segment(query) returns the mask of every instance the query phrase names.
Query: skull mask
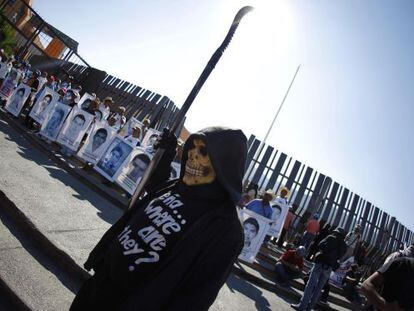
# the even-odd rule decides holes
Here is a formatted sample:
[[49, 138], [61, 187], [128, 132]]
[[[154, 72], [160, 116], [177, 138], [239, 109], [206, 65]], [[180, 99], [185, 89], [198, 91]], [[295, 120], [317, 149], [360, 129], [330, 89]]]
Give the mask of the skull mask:
[[211, 183], [216, 179], [216, 174], [210, 160], [205, 144], [202, 139], [198, 138], [193, 138], [192, 144], [189, 148], [188, 153], [188, 158], [186, 162], [185, 168], [185, 172], [182, 180], [185, 184], [190, 186], [195, 185], [199, 185]]

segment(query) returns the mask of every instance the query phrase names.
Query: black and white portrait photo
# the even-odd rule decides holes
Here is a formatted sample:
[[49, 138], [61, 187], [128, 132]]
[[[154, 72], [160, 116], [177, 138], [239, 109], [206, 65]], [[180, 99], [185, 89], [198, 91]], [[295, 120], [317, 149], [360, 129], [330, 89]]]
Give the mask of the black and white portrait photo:
[[94, 115], [90, 114], [75, 106], [66, 120], [58, 137], [57, 142], [67, 147], [72, 150], [76, 151], [78, 148], [83, 137], [90, 125], [94, 118]]
[[116, 134], [116, 131], [102, 122], [95, 122], [85, 142], [82, 147], [78, 152], [78, 156], [86, 161], [91, 163], [96, 164], [99, 159], [102, 155], [108, 145]]
[[40, 130], [40, 134], [51, 141], [55, 141], [65, 120], [71, 109], [72, 108], [60, 102], [56, 102], [54, 106], [48, 109], [48, 114], [45, 119]]
[[58, 94], [51, 89], [46, 87], [37, 98], [36, 102], [34, 104], [33, 108], [30, 113], [29, 116], [38, 123], [42, 125], [47, 115], [49, 110], [53, 107], [53, 105], [59, 98], [59, 94]]
[[289, 206], [287, 200], [284, 198], [278, 197], [271, 201], [270, 203], [273, 211], [271, 219], [272, 219], [272, 223], [270, 228], [267, 234], [276, 238], [279, 237], [281, 231], [283, 227], [284, 221], [289, 210]]
[[128, 159], [124, 164], [122, 168], [119, 172], [116, 177], [116, 182], [129, 193], [132, 195], [150, 163], [152, 157], [150, 154], [146, 153], [144, 149], [137, 147], [131, 153]]
[[270, 226], [270, 219], [264, 217], [247, 209], [239, 210], [239, 217], [243, 228], [244, 236], [244, 245], [239, 257], [241, 260], [252, 263], [254, 260], [266, 236]]
[[[134, 117], [131, 117], [121, 129], [119, 133], [122, 137], [131, 136], [134, 128], [137, 126], [142, 130], [140, 132], [142, 136], [143, 130], [143, 123], [139, 121]], [[142, 141], [143, 139], [143, 137], [139, 137], [139, 140]]]
[[94, 96], [88, 93], [85, 93], [81, 98], [78, 103], [77, 105], [80, 109], [85, 110], [87, 110], [94, 99], [95, 99]]
[[123, 140], [123, 138], [119, 136], [116, 136], [109, 145], [98, 162], [94, 169], [106, 178], [111, 181], [113, 181], [117, 172], [123, 165], [123, 164], [130, 154], [133, 148], [130, 144]]
[[155, 153], [154, 146], [154, 145], [161, 133], [159, 131], [152, 129], [148, 129], [142, 142], [142, 146], [148, 153], [153, 154]]
[[171, 168], [170, 179], [174, 179], [179, 178], [180, 173], [181, 169], [181, 164], [177, 162], [172, 162], [171, 164]]
[[14, 91], [7, 101], [5, 107], [6, 111], [7, 111], [13, 115], [13, 116], [18, 117], [25, 103], [31, 92], [31, 91], [30, 87], [24, 84], [20, 84]]

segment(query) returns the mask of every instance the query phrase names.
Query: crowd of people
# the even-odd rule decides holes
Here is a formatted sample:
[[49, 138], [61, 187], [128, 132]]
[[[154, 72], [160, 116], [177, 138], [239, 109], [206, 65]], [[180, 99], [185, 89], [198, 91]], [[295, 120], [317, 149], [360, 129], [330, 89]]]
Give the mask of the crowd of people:
[[[342, 288], [344, 297], [350, 301], [354, 310], [414, 310], [414, 297], [408, 293], [414, 288], [414, 244], [389, 255], [380, 268], [369, 276], [364, 272], [373, 270], [368, 267], [367, 249], [368, 245], [362, 238], [363, 229], [362, 224], [356, 224], [353, 230], [347, 234], [342, 227], [335, 227], [321, 220], [318, 213], [313, 214], [303, 225], [303, 235], [298, 235], [298, 228], [301, 222], [299, 215], [294, 215], [297, 205], [291, 205], [284, 221], [283, 228], [276, 243], [282, 253], [274, 267], [275, 281], [282, 286], [290, 286], [296, 279], [302, 279], [305, 284], [305, 290], [299, 303], [290, 305], [294, 310], [312, 310], [318, 302], [327, 303], [332, 285]], [[270, 190], [260, 193], [256, 187], [249, 185], [238, 205], [239, 208], [245, 208], [269, 219], [273, 219], [278, 212], [274, 207], [276, 202], [274, 192]], [[278, 197], [286, 198], [290, 190], [283, 186]], [[265, 239], [262, 246], [266, 247], [273, 246], [272, 239]], [[309, 273], [304, 273], [305, 261], [310, 269]]]
[[[121, 162], [127, 157], [127, 153], [134, 149], [140, 149], [140, 153], [134, 153], [122, 180], [119, 184], [127, 193], [131, 194], [142, 176], [154, 152], [154, 144], [159, 135], [158, 131], [150, 128], [151, 122], [148, 117], [140, 122], [134, 118], [127, 120], [125, 107], [116, 104], [110, 95], [100, 100], [94, 93], [90, 94], [82, 91], [82, 86], [76, 83], [73, 77], [64, 70], [53, 73], [32, 68], [28, 62], [17, 59], [12, 55], [8, 56], [0, 49], [0, 102], [14, 117], [22, 119], [24, 125], [31, 131], [50, 144], [53, 142], [59, 145], [60, 153], [68, 158], [74, 156], [84, 163], [83, 168], [89, 171], [93, 167], [106, 178], [103, 183], [110, 186], [116, 180], [115, 172], [119, 172], [121, 168]], [[115, 136], [121, 136], [121, 142], [105, 155], [103, 150]], [[144, 145], [144, 139], [148, 133], [149, 137]], [[102, 164], [99, 171], [98, 163]], [[127, 149], [126, 144], [132, 148]]]
[[[271, 189], [259, 194], [258, 187], [250, 187], [237, 202], [233, 189], [225, 189], [231, 196], [223, 195], [221, 187], [209, 186], [209, 194], [217, 195], [217, 200], [231, 206], [233, 201], [241, 209], [246, 209], [269, 220], [271, 233], [263, 241], [264, 246], [278, 246], [283, 252], [274, 268], [277, 283], [285, 287], [296, 279], [303, 279], [306, 285], [300, 303], [290, 305], [297, 310], [311, 310], [319, 302], [326, 302], [329, 295], [331, 275], [342, 269], [340, 284], [346, 297], [356, 309], [378, 310], [414, 310], [414, 297], [411, 293], [414, 286], [414, 244], [387, 257], [383, 266], [366, 278], [361, 271], [366, 264], [367, 244], [362, 238], [363, 224], [357, 224], [349, 234], [342, 228], [323, 223], [318, 213], [314, 213], [304, 224], [303, 233], [298, 236], [297, 226], [300, 222], [295, 212], [297, 206], [289, 204], [290, 189], [282, 187], [277, 196]], [[114, 102], [110, 96], [101, 100], [94, 94], [82, 94], [82, 86], [75, 83], [74, 78], [64, 71], [54, 74], [32, 68], [29, 63], [8, 56], [0, 49], [0, 95], [3, 103], [14, 107], [18, 117], [24, 114], [24, 125], [34, 132], [44, 132], [42, 136], [49, 143], [57, 137], [56, 125], [61, 124], [71, 111], [79, 109], [90, 115], [93, 119], [76, 150], [62, 143], [60, 150], [63, 155], [72, 156], [77, 153], [90, 135], [90, 154], [101, 146], [109, 134], [102, 128], [107, 127], [120, 136], [122, 141], [133, 148], [142, 146], [150, 127], [150, 119], [145, 119], [139, 126], [127, 120], [125, 107], [119, 105], [113, 112]], [[203, 164], [187, 164], [183, 182], [187, 185], [199, 184], [202, 179], [211, 178], [202, 182], [209, 185], [217, 179], [223, 181], [222, 170], [227, 163], [211, 163], [209, 159]], [[97, 245], [100, 255], [92, 252], [85, 267], [96, 269], [106, 278], [95, 277], [83, 288], [73, 304], [73, 311], [91, 305], [91, 282], [106, 282], [110, 271], [103, 271], [100, 260], [107, 255], [100, 251], [105, 240]], [[95, 162], [85, 161], [84, 169], [88, 169], [96, 164], [108, 173], [119, 169], [115, 164], [123, 155], [125, 149], [118, 143], [107, 155]], [[208, 301], [193, 300], [193, 304], [210, 305], [229, 272], [239, 250], [238, 246], [232, 249], [221, 273], [217, 275]], [[131, 180], [140, 179], [151, 158], [135, 153], [124, 175]], [[206, 156], [206, 146], [200, 136], [194, 136], [188, 144], [189, 154], [182, 160], [192, 162], [197, 152], [199, 157], [197, 161]], [[259, 224], [253, 217], [244, 222], [244, 245], [250, 244], [259, 231]], [[85, 115], [79, 114], [74, 116], [64, 130], [68, 137], [73, 137], [87, 122]], [[128, 226], [123, 229], [117, 224], [109, 232], [111, 239], [118, 241], [125, 247], [123, 239], [127, 240]], [[69, 107], [65, 110], [47, 110], [54, 100], [54, 96], [58, 96], [55, 101]], [[153, 142], [145, 146], [148, 154], [154, 153], [154, 139], [159, 135], [152, 133], [147, 140]], [[172, 189], [185, 196], [194, 191], [180, 185]], [[132, 224], [138, 220], [129, 214], [122, 219], [122, 225]], [[225, 129], [218, 132], [227, 137], [227, 145], [234, 143], [232, 136]], [[190, 194], [192, 204], [204, 204], [198, 199], [203, 196], [199, 193], [193, 198]], [[118, 304], [125, 297], [123, 293], [109, 303]], [[156, 199], [165, 204], [164, 199], [173, 195], [168, 192]], [[212, 250], [220, 249], [221, 236], [217, 236], [217, 242]], [[134, 271], [141, 261], [137, 260], [128, 269]], [[206, 131], [201, 137], [216, 137], [214, 133]], [[189, 209], [185, 215], [191, 221], [193, 211]], [[225, 224], [220, 224], [219, 230], [228, 230]], [[188, 259], [183, 255], [175, 255], [182, 261]], [[308, 274], [304, 270], [307, 263], [311, 268]], [[198, 280], [192, 279], [188, 284], [199, 284]], [[102, 125], [93, 131], [93, 123]], [[204, 231], [199, 235], [211, 239]], [[237, 148], [243, 149], [244, 143], [238, 143]], [[245, 164], [242, 160], [239, 166], [241, 171]], [[237, 133], [239, 141], [246, 140]], [[157, 282], [153, 282], [153, 289], [157, 289]], [[219, 153], [220, 145], [213, 152]], [[112, 291], [114, 284], [107, 284]], [[109, 294], [105, 289], [100, 294]], [[273, 227], [279, 222], [280, 228]], [[210, 267], [207, 272], [214, 274]], [[210, 148], [215, 144], [210, 140]], [[196, 258], [197, 254], [188, 254]], [[48, 94], [48, 89], [54, 93]], [[198, 267], [205, 270], [205, 266]]]

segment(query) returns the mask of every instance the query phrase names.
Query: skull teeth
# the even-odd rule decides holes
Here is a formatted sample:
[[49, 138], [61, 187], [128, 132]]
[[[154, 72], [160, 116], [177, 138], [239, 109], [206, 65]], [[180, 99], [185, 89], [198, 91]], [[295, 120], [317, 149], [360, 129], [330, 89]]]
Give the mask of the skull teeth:
[[203, 171], [203, 169], [201, 169], [189, 166], [190, 165], [186, 164], [185, 171], [188, 174], [194, 176], [198, 176], [202, 177], [204, 176]]

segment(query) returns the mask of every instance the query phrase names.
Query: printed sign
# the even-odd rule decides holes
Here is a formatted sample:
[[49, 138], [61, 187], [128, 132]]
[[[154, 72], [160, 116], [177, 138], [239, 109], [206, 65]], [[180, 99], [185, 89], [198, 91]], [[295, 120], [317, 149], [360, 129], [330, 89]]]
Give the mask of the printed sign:
[[48, 111], [48, 114], [45, 119], [40, 130], [40, 134], [51, 141], [55, 141], [64, 122], [67, 116], [72, 108], [60, 102], [56, 102]]
[[171, 168], [170, 179], [175, 179], [180, 177], [181, 168], [181, 164], [176, 162], [172, 162], [171, 164]]
[[17, 117], [19, 116], [22, 109], [24, 105], [31, 92], [31, 88], [30, 87], [26, 85], [21, 83], [13, 92], [13, 93], [8, 99], [5, 105], [5, 109], [14, 116]]
[[94, 168], [98, 172], [110, 181], [114, 181], [115, 176], [117, 172], [123, 165], [126, 160], [134, 148], [120, 136], [118, 135], [113, 138], [113, 139]]
[[82, 139], [89, 127], [91, 123], [94, 119], [94, 115], [90, 114], [75, 106], [66, 120], [61, 130], [57, 139], [57, 142], [65, 146], [74, 151], [78, 149]]
[[17, 84], [18, 75], [17, 71], [13, 70], [11, 70], [8, 76], [3, 82], [1, 85], [0, 90], [0, 96], [5, 99], [9, 98], [13, 92], [14, 89]]
[[94, 96], [88, 93], [84, 93], [84, 94], [79, 101], [77, 105], [77, 107], [83, 110], [87, 110], [95, 98]]
[[153, 155], [146, 153], [144, 149], [138, 147], [132, 151], [120, 170], [119, 171], [116, 177], [116, 182], [131, 195], [133, 194], [150, 162]]
[[158, 131], [154, 129], [148, 129], [142, 142], [142, 146], [149, 154], [153, 154], [155, 153], [154, 144], [157, 140], [161, 133]]
[[116, 131], [112, 128], [108, 126], [105, 122], [97, 122], [92, 125], [91, 131], [82, 147], [78, 152], [78, 156], [86, 161], [91, 163], [96, 164], [110, 143], [112, 139], [116, 134]]
[[243, 227], [244, 235], [244, 245], [242, 250], [238, 258], [244, 261], [252, 263], [254, 260], [264, 240], [269, 229], [271, 220], [264, 217], [247, 209], [238, 209], [239, 217]]
[[281, 231], [283, 227], [286, 216], [289, 210], [289, 206], [287, 200], [283, 198], [279, 197], [271, 201], [270, 203], [271, 205], [273, 210], [272, 217], [272, 222], [273, 222], [267, 234], [276, 238], [279, 237]]
[[119, 133], [120, 135], [125, 137], [128, 136], [132, 135], [133, 127], [134, 129], [137, 125], [139, 127], [141, 131], [140, 138], [139, 138], [142, 143], [143, 129], [143, 123], [137, 120], [136, 118], [132, 117], [127, 122], [122, 128]]
[[54, 103], [58, 101], [59, 97], [59, 94], [58, 94], [51, 89], [47, 87], [46, 86], [38, 97], [37, 95], [37, 99], [29, 115], [35, 121], [40, 124], [43, 124], [44, 120], [48, 114], [50, 108], [54, 106]]

